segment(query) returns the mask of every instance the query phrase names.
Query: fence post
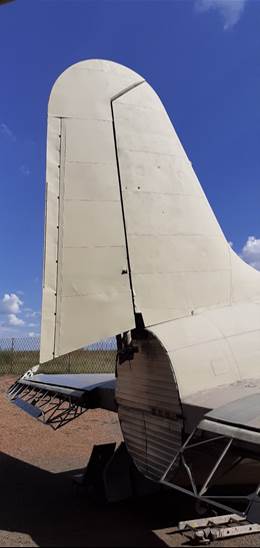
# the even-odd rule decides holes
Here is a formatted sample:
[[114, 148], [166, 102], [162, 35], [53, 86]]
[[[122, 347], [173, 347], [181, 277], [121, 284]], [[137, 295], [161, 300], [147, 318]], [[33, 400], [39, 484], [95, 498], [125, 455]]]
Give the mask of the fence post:
[[12, 336], [11, 343], [11, 366], [10, 373], [13, 373], [14, 359], [14, 339]]
[[68, 356], [68, 373], [70, 373], [71, 369], [71, 353], [69, 353]]

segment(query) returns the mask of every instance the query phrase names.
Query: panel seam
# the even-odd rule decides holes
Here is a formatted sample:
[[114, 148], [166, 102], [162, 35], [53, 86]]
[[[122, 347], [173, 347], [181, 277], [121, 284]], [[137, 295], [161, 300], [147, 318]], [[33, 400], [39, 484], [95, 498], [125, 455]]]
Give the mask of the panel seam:
[[123, 199], [122, 186], [118, 149], [117, 137], [116, 132], [115, 121], [113, 105], [113, 101], [124, 95], [133, 89], [134, 89], [145, 82], [145, 79], [143, 81], [136, 83], [118, 94], [112, 98], [110, 102], [111, 106], [112, 122], [113, 134], [115, 150], [116, 161], [118, 178], [122, 215], [125, 239], [126, 251], [130, 288], [132, 299], [133, 311], [134, 315], [136, 312], [136, 308], [134, 292], [131, 270], [130, 258], [128, 242], [127, 234], [126, 221]]
[[56, 260], [57, 264], [56, 275], [56, 284], [55, 307], [55, 314], [54, 335], [54, 339], [53, 358], [55, 358], [55, 354], [59, 351], [60, 337], [60, 333], [61, 325], [57, 323], [58, 313], [60, 309], [61, 294], [58, 296], [58, 286], [62, 287], [62, 274], [61, 270], [62, 258], [62, 247], [63, 229], [61, 220], [63, 215], [61, 195], [62, 189], [62, 182], [63, 170], [65, 167], [65, 163], [63, 160], [65, 156], [64, 152], [65, 144], [64, 125], [60, 117], [59, 137], [60, 141], [59, 158], [59, 186], [57, 198], [58, 202], [58, 211], [57, 228], [58, 232], [57, 245], [57, 256]]

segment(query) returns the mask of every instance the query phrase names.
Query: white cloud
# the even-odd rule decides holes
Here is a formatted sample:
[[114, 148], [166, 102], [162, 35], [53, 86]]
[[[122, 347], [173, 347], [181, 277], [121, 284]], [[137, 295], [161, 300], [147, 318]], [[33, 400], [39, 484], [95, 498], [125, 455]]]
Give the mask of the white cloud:
[[17, 290], [16, 292], [6, 293], [0, 298], [0, 338], [21, 337], [27, 336], [29, 335], [25, 328], [35, 328], [35, 332], [31, 330], [32, 336], [39, 336], [38, 331], [40, 328], [39, 324], [40, 318], [40, 311], [35, 311], [29, 307], [24, 308], [24, 304], [20, 297], [23, 292]]
[[260, 270], [260, 238], [257, 238], [253, 236], [249, 236], [240, 254], [241, 258], [246, 261], [250, 265], [258, 270]]
[[24, 326], [25, 322], [22, 318], [17, 316], [22, 313], [23, 302], [16, 293], [6, 293], [0, 300], [0, 334], [7, 336], [18, 336], [17, 328]]
[[11, 293], [11, 294], [6, 293], [0, 301], [0, 314], [16, 314], [20, 312], [21, 311], [21, 307], [23, 303], [20, 299], [15, 293]]
[[198, 12], [206, 12], [213, 9], [219, 12], [223, 19], [224, 23], [224, 30], [227, 30], [233, 27], [239, 20], [244, 10], [245, 5], [248, 0], [195, 0], [195, 6]]
[[[23, 292], [19, 290], [14, 293], [5, 293], [0, 300], [0, 337], [9, 337], [26, 336], [35, 337], [39, 336], [38, 330], [40, 329], [39, 323], [41, 314], [40, 311], [34, 310], [30, 307], [24, 307], [24, 304], [20, 297]], [[36, 330], [28, 333], [24, 330], [27, 328], [33, 328]]]
[[8, 317], [8, 324], [12, 326], [21, 326], [25, 324], [25, 323], [22, 319], [18, 318], [15, 314], [9, 314]]
[[1, 134], [13, 141], [13, 142], [16, 141], [16, 137], [13, 132], [8, 125], [2, 122], [0, 125], [0, 130]]

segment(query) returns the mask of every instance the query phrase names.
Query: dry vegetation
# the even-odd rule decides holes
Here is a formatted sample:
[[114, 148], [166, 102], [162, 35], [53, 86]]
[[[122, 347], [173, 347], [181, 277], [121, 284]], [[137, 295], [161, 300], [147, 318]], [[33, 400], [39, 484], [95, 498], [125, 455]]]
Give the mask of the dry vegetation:
[[[41, 367], [41, 372], [50, 373], [110, 373], [115, 371], [116, 350], [95, 350], [81, 349], [48, 362]], [[35, 365], [39, 363], [39, 351], [31, 350], [26, 350], [14, 351], [13, 350], [0, 350], [0, 375], [7, 374], [21, 375]]]

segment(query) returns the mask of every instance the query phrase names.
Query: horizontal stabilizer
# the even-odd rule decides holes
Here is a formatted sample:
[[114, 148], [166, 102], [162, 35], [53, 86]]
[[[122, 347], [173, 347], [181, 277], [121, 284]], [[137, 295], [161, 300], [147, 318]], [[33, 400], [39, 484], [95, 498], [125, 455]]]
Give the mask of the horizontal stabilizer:
[[111, 374], [84, 374], [52, 375], [39, 374], [19, 379], [9, 390], [8, 394], [11, 401], [13, 403], [33, 417], [44, 423], [49, 425], [56, 430], [78, 417], [91, 408], [103, 408], [112, 411], [116, 411], [116, 406], [114, 398], [114, 393], [115, 377]]
[[199, 429], [214, 433], [238, 440], [255, 444], [260, 446], [260, 394], [254, 394], [249, 396], [242, 398], [217, 408], [206, 414], [198, 427]]

